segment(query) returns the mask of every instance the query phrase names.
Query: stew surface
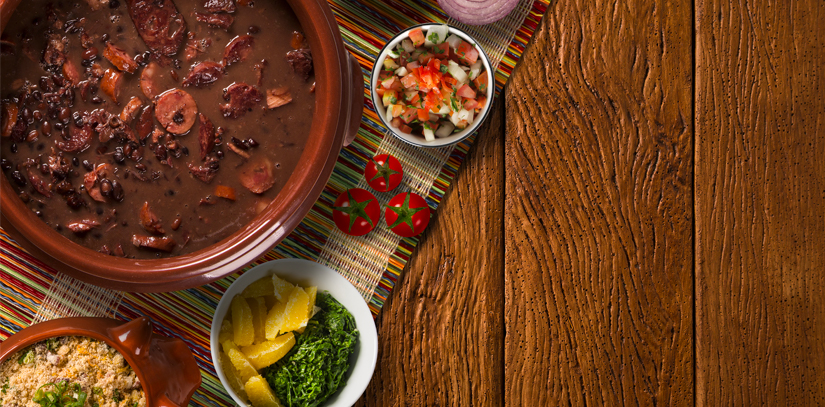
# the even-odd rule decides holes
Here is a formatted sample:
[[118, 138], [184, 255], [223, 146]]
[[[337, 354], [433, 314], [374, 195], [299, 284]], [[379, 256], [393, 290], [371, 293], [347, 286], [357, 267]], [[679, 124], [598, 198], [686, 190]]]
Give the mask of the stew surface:
[[191, 253], [217, 242], [241, 228], [275, 198], [297, 166], [310, 128], [315, 102], [312, 56], [295, 15], [284, 0], [117, 0], [54, 1], [34, 0], [21, 3], [2, 35], [0, 94], [2, 98], [2, 170], [27, 206], [60, 234], [82, 245], [112, 255], [139, 258], [153, 258]]

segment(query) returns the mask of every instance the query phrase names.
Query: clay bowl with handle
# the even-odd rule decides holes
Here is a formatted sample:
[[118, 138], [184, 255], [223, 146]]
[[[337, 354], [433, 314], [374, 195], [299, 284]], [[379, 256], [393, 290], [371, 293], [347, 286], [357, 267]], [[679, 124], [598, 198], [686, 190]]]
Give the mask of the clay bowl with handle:
[[[189, 254], [160, 259], [132, 259], [112, 257], [72, 242], [45, 224], [19, 198], [5, 176], [0, 177], [0, 224], [19, 244], [44, 263], [75, 278], [107, 288], [133, 292], [150, 292], [171, 291], [199, 286], [223, 277], [247, 265], [283, 240], [300, 222], [313, 206], [329, 178], [341, 148], [354, 138], [359, 126], [364, 99], [364, 78], [357, 60], [346, 50], [333, 14], [325, 0], [288, 0], [303, 29], [313, 55], [316, 84], [315, 116], [298, 166], [276, 198], [250, 222], [230, 236], [208, 247]], [[26, 7], [28, 3], [18, 0], [0, 0], [0, 30], [5, 27], [17, 7]]]
[[151, 323], [148, 318], [142, 317], [126, 322], [107, 318], [85, 317], [72, 317], [55, 319], [30, 326], [11, 336], [0, 344], [0, 362], [26, 347], [50, 338], [64, 336], [80, 336], [92, 338], [106, 343], [119, 352], [133, 369], [139, 379], [147, 399], [147, 407], [175, 407], [188, 405], [192, 395], [202, 382], [200, 370], [190, 350], [183, 341], [153, 334]]

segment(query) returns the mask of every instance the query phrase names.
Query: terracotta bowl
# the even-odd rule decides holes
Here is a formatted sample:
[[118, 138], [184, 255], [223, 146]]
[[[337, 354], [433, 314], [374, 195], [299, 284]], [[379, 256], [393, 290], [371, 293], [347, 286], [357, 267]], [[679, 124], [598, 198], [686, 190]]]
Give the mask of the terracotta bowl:
[[28, 346], [49, 338], [61, 336], [85, 336], [105, 342], [120, 352], [139, 378], [147, 399], [147, 407], [166, 407], [187, 406], [192, 395], [201, 383], [201, 372], [191, 352], [183, 341], [153, 334], [149, 318], [141, 317], [126, 323], [108, 318], [78, 317], [76, 318], [61, 318], [40, 323], [22, 330], [0, 343], [0, 363], [16, 352]]
[[[293, 173], [280, 193], [259, 215], [243, 228], [220, 242], [194, 253], [162, 259], [128, 259], [111, 257], [74, 243], [50, 228], [28, 209], [18, 197], [5, 176], [0, 177], [0, 224], [22, 246], [40, 260], [56, 269], [81, 280], [108, 288], [136, 292], [172, 291], [202, 285], [227, 275], [247, 265], [277, 244], [295, 228], [314, 204], [329, 178], [342, 145], [354, 137], [359, 125], [363, 104], [363, 76], [357, 61], [346, 51], [332, 12], [325, 0], [288, 0], [302, 26], [313, 53], [316, 79], [316, 99], [315, 114], [306, 145], [298, 166], [301, 170]], [[11, 17], [20, 0], [0, 0], [0, 31]]]

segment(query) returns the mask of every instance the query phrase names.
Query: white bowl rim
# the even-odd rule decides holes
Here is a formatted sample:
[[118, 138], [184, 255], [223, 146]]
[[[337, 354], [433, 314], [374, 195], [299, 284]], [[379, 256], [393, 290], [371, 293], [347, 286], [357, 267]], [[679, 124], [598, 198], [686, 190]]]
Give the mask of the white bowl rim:
[[[240, 398], [229, 386], [220, 364], [218, 336], [221, 324], [228, 310], [231, 299], [252, 283], [264, 277], [276, 274], [280, 276], [288, 274], [285, 279], [303, 285], [309, 281], [318, 279], [331, 280], [324, 288], [318, 287], [319, 291], [333, 291], [348, 292], [345, 298], [357, 298], [361, 301], [350, 303], [336, 295], [332, 295], [347, 308], [356, 320], [356, 325], [359, 332], [359, 340], [351, 359], [350, 371], [346, 379], [346, 384], [323, 403], [320, 407], [348, 407], [354, 404], [365, 391], [373, 375], [377, 361], [378, 345], [378, 335], [372, 315], [366, 302], [354, 286], [344, 277], [327, 266], [309, 260], [289, 258], [270, 261], [253, 267], [240, 276], [229, 286], [219, 302], [212, 320], [210, 335], [210, 349], [214, 367], [222, 385], [235, 402], [240, 406], [249, 406], [250, 404]], [[352, 357], [357, 357], [353, 363]]]
[[[417, 147], [436, 148], [459, 143], [471, 135], [486, 119], [494, 102], [495, 82], [495, 73], [492, 69], [489, 58], [486, 53], [476, 40], [468, 34], [460, 29], [446, 23], [422, 23], [410, 27], [398, 33], [386, 43], [379, 53], [371, 73], [370, 92], [376, 113], [380, 120], [390, 131], [395, 137], [409, 144]], [[427, 141], [421, 137], [404, 133], [386, 121], [386, 110], [381, 99], [376, 92], [376, 87], [383, 62], [390, 50], [406, 38], [411, 30], [419, 27], [423, 30], [429, 30], [432, 26], [448, 25], [449, 32], [458, 35], [470, 43], [478, 50], [491, 82], [488, 86], [486, 106], [476, 119], [471, 126], [459, 132], [444, 138], [438, 138], [434, 141]]]

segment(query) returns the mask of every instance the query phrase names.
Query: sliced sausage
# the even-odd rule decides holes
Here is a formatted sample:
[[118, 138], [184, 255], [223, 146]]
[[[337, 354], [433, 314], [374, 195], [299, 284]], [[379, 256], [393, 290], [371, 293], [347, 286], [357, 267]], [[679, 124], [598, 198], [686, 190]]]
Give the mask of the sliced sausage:
[[140, 80], [139, 80], [141, 89], [144, 95], [151, 100], [163, 91], [162, 87], [158, 83], [161, 72], [161, 67], [157, 63], [153, 61], [146, 66], [141, 73]]
[[76, 234], [83, 234], [101, 225], [98, 221], [90, 219], [83, 219], [83, 220], [72, 222], [66, 225], [67, 228]]
[[196, 178], [206, 183], [210, 183], [216, 175], [219, 168], [219, 162], [213, 158], [207, 161], [204, 165], [200, 166], [196, 166], [190, 163], [188, 166], [190, 173]]
[[42, 179], [33, 169], [29, 168], [27, 171], [27, 175], [28, 179], [35, 191], [48, 198], [51, 198], [53, 194], [50, 187], [51, 185]]
[[191, 70], [184, 79], [182, 83], [183, 87], [190, 86], [198, 87], [210, 84], [220, 79], [223, 75], [223, 65], [219, 63], [210, 61], [206, 61], [194, 65]]
[[64, 152], [73, 153], [79, 153], [88, 149], [91, 145], [92, 136], [93, 136], [92, 126], [88, 124], [84, 124], [82, 128], [72, 126], [69, 132], [70, 136], [69, 140], [57, 142], [57, 147]]
[[77, 67], [72, 61], [71, 59], [66, 59], [62, 67], [62, 71], [64, 78], [70, 82], [73, 87], [79, 84], [82, 78], [80, 72]]
[[252, 110], [252, 108], [262, 100], [262, 95], [260, 91], [254, 87], [244, 83], [235, 83], [226, 88], [224, 98], [230, 101], [224, 104], [220, 104], [220, 109], [224, 117], [231, 118], [238, 118], [242, 116], [247, 112]]
[[214, 149], [215, 129], [213, 124], [206, 116], [201, 113], [199, 116], [200, 125], [198, 139], [200, 150], [200, 159], [205, 160], [208, 154]]
[[175, 240], [170, 237], [162, 236], [164, 237], [137, 235], [133, 235], [132, 240], [132, 244], [137, 247], [153, 249], [161, 251], [170, 252], [175, 248], [176, 244]]
[[195, 13], [195, 17], [198, 22], [206, 23], [210, 27], [222, 29], [226, 30], [231, 26], [234, 20], [233, 16], [226, 14], [204, 13]]
[[130, 16], [140, 36], [153, 53], [160, 56], [172, 57], [177, 53], [185, 38], [187, 25], [172, 0], [126, 0]]
[[153, 117], [152, 112], [152, 105], [148, 105], [143, 108], [138, 117], [136, 128], [137, 135], [140, 141], [144, 140], [151, 134], [154, 129]]
[[45, 69], [56, 74], [66, 60], [66, 56], [65, 51], [68, 44], [68, 39], [57, 34], [51, 34], [48, 38], [46, 47], [43, 52], [42, 61]]
[[140, 222], [144, 229], [151, 233], [158, 234], [164, 234], [165, 232], [162, 226], [162, 222], [161, 221], [150, 208], [148, 202], [145, 202], [141, 208], [139, 214], [139, 218]]
[[19, 109], [16, 103], [4, 102], [2, 105], [2, 137], [10, 137], [13, 129], [18, 120], [18, 115]]
[[104, 73], [103, 77], [101, 81], [100, 88], [111, 100], [117, 104], [121, 93], [124, 79], [122, 73], [114, 69], [107, 69]]
[[107, 45], [102, 55], [121, 71], [133, 73], [138, 69], [138, 65], [130, 55], [126, 51], [119, 47], [114, 45], [110, 41]]
[[304, 48], [287, 52], [286, 57], [289, 64], [297, 75], [301, 76], [304, 80], [308, 79], [313, 69], [311, 53], [309, 49]]
[[184, 48], [184, 60], [187, 62], [191, 62], [195, 59], [201, 54], [205, 52], [212, 42], [211, 38], [197, 39], [192, 32], [190, 37], [187, 41]]
[[264, 71], [268, 64], [267, 60], [264, 59], [257, 63], [253, 65], [253, 70], [255, 71], [256, 79], [256, 83], [258, 87], [261, 87], [263, 84]]
[[209, 12], [213, 13], [224, 12], [228, 13], [232, 13], [236, 11], [236, 6], [234, 0], [206, 0], [203, 7]]
[[260, 194], [271, 188], [275, 183], [274, 165], [267, 157], [260, 157], [257, 161], [253, 161], [246, 164], [240, 174], [240, 180], [242, 185], [254, 193]]
[[293, 100], [288, 88], [286, 87], [280, 87], [274, 89], [268, 90], [267, 93], [266, 100], [267, 108], [272, 109], [282, 106], [289, 103]]
[[142, 106], [141, 100], [137, 97], [132, 97], [128, 103], [124, 107], [119, 117], [124, 123], [129, 124], [136, 116], [138, 112]]
[[254, 45], [254, 37], [247, 35], [240, 35], [242, 36], [237, 36], [230, 41], [225, 48], [224, 52], [223, 63], [226, 66], [245, 60], [249, 55]]
[[194, 124], [198, 113], [197, 105], [191, 95], [184, 91], [179, 89], [171, 89], [159, 95], [155, 108], [155, 116], [158, 121], [168, 132], [179, 135], [188, 132]]

